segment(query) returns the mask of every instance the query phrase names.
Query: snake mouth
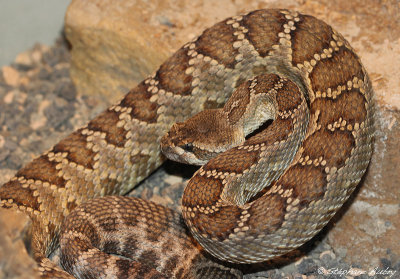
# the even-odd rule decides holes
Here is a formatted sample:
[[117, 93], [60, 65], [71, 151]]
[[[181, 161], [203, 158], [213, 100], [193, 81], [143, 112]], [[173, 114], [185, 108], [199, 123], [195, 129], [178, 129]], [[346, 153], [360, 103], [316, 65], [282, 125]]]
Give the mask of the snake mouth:
[[161, 145], [161, 150], [164, 155], [170, 160], [186, 164], [196, 165], [200, 166], [204, 164], [204, 161], [200, 160], [192, 153], [186, 151], [182, 148], [178, 146], [169, 146]]
[[195, 146], [191, 143], [184, 140], [182, 138], [178, 132], [179, 132], [178, 124], [175, 124], [168, 133], [163, 136], [160, 141], [160, 145], [162, 153], [170, 160], [186, 164], [197, 165], [204, 165], [205, 161], [198, 158], [194, 152]]

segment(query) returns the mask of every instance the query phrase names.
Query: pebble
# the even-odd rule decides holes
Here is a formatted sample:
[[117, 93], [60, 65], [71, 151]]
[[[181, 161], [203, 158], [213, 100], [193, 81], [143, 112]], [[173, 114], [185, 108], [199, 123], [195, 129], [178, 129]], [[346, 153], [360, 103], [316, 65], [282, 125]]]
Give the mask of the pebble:
[[8, 92], [4, 97], [3, 100], [5, 104], [11, 104], [14, 98], [14, 91], [12, 91]]
[[77, 95], [77, 93], [74, 86], [73, 85], [69, 80], [62, 80], [56, 85], [55, 89], [54, 94], [70, 102], [74, 101], [76, 99]]
[[33, 63], [32, 57], [31, 57], [30, 53], [26, 51], [27, 52], [23, 52], [19, 54], [18, 54], [15, 60], [15, 64], [16, 63], [20, 65], [27, 66], [31, 66]]
[[12, 67], [10, 66], [3, 66], [1, 70], [2, 70], [4, 80], [6, 83], [7, 84], [11, 86], [18, 86], [20, 76], [18, 71]]
[[3, 147], [5, 143], [5, 140], [3, 136], [1, 134], [0, 136], [0, 148], [4, 148]]
[[298, 271], [302, 274], [306, 275], [313, 274], [318, 268], [318, 266], [313, 259], [307, 258], [308, 259], [304, 259], [298, 266]]

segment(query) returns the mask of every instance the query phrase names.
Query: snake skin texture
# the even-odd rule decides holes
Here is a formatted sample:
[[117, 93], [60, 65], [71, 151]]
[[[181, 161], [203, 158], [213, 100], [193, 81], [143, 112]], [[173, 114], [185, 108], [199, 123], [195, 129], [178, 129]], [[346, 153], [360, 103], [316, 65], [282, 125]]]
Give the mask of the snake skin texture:
[[[314, 17], [287, 10], [255, 10], [245, 15], [229, 18], [204, 31], [198, 38], [186, 44], [165, 62], [155, 73], [129, 92], [119, 104], [113, 106], [24, 167], [8, 182], [0, 188], [0, 206], [24, 212], [33, 220], [29, 233], [32, 254], [38, 263], [38, 271], [43, 278], [72, 278], [46, 258], [58, 245], [61, 233], [61, 261], [64, 268], [78, 278], [241, 278], [241, 272], [222, 264], [220, 260], [235, 263], [251, 263], [263, 261], [285, 253], [304, 243], [321, 230], [352, 193], [365, 172], [371, 158], [374, 129], [374, 113], [373, 90], [367, 73], [348, 42], [330, 26]], [[182, 124], [173, 125], [207, 109], [221, 108], [227, 123], [234, 126], [246, 116], [260, 97], [262, 101], [268, 98], [266, 111], [254, 114], [256, 118], [275, 119], [268, 127], [243, 141], [243, 135], [233, 132], [237, 146], [213, 158], [196, 172], [186, 187], [182, 201], [182, 215], [154, 203], [126, 197], [109, 197], [90, 200], [102, 196], [125, 194], [158, 167], [165, 159], [161, 152], [160, 142], [173, 144], [166, 156], [176, 157], [174, 151], [187, 157], [206, 159], [210, 156], [204, 151], [210, 143], [187, 142], [191, 135], [177, 136]], [[258, 123], [242, 132], [247, 135]], [[103, 252], [122, 255], [117, 257]], [[221, 153], [212, 148], [211, 153]]]

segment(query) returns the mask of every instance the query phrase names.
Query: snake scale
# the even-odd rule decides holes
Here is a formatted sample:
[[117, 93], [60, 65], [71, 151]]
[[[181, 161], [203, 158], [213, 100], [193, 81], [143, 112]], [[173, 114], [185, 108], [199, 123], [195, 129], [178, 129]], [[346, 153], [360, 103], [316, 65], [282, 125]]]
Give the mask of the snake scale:
[[[45, 257], [61, 242], [61, 266], [78, 278], [241, 278], [241, 272], [221, 263], [256, 263], [281, 255], [303, 244], [323, 228], [351, 194], [365, 172], [371, 158], [374, 129], [373, 89], [365, 69], [347, 41], [327, 24], [313, 17], [288, 10], [255, 10], [245, 15], [231, 17], [206, 30], [196, 39], [186, 44], [161, 65], [159, 69], [127, 94], [120, 103], [111, 107], [18, 171], [15, 177], [0, 188], [1, 206], [25, 212], [33, 221], [29, 231], [31, 252], [38, 263], [38, 271], [43, 278], [67, 278], [71, 277]], [[187, 162], [206, 163], [193, 175], [184, 192], [181, 214], [151, 202], [129, 197], [121, 197], [163, 163], [165, 158], [161, 151], [160, 142], [167, 157]], [[272, 123], [258, 127], [269, 119], [273, 119]]]

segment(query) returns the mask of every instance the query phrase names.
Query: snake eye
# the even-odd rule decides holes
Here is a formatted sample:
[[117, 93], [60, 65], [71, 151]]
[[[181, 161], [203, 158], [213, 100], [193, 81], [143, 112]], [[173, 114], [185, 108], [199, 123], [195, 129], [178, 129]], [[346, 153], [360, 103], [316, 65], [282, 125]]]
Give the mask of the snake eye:
[[189, 143], [185, 144], [180, 147], [187, 152], [193, 152], [193, 144]]

